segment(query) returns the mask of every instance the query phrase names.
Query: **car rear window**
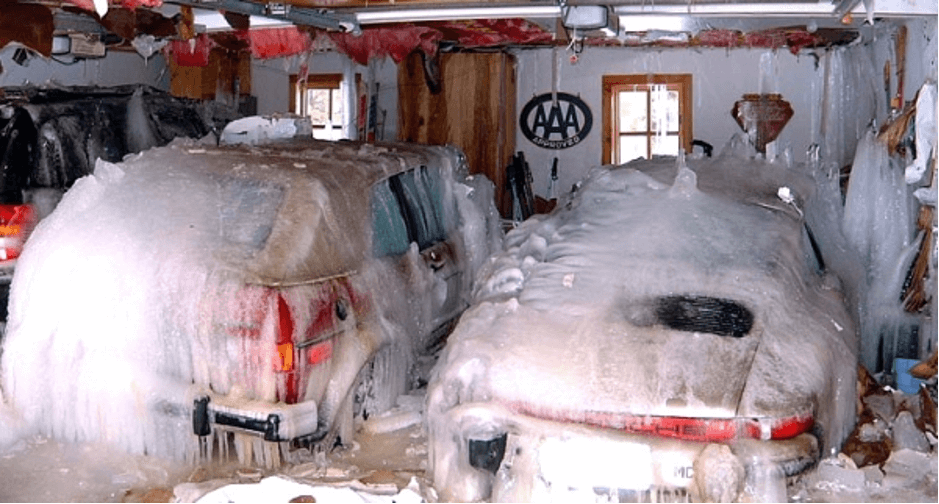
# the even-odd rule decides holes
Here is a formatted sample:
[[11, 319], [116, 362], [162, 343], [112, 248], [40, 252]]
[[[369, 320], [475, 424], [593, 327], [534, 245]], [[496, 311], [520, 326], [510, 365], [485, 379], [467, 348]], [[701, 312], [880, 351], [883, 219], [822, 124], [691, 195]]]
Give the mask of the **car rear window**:
[[261, 180], [230, 177], [220, 180], [218, 186], [218, 200], [221, 238], [224, 242], [246, 252], [256, 252], [262, 249], [270, 235], [284, 195], [284, 189], [279, 185]]

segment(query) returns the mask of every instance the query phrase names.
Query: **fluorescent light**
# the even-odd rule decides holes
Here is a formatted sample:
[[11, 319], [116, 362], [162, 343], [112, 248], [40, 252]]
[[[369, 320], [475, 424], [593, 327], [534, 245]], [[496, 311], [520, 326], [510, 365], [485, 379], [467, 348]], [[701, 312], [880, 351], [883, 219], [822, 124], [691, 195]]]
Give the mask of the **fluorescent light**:
[[623, 15], [619, 16], [620, 28], [626, 32], [642, 32], [653, 31], [680, 32], [686, 30], [686, 17], [682, 15], [635, 14], [637, 15]]
[[403, 9], [360, 12], [354, 14], [360, 25], [396, 22], [411, 22], [480, 19], [533, 18], [557, 18], [561, 16], [561, 8], [557, 6], [536, 6], [534, 7], [495, 7], [461, 8], [421, 9]]
[[[827, 2], [798, 1], [779, 3], [768, 2], [760, 3], [754, 1], [749, 3], [707, 4], [669, 5], [622, 5], [614, 7], [614, 13], [619, 16], [641, 14], [664, 14], [700, 16], [718, 15], [770, 17], [775, 16], [833, 16], [834, 6]], [[878, 0], [872, 9], [877, 16], [936, 15], [939, 8], [935, 0]], [[866, 10], [862, 2], [852, 12], [856, 14], [866, 14]]]
[[[232, 28], [224, 17], [219, 11], [198, 9], [194, 9], [195, 18], [194, 24], [204, 26], [207, 32], [218, 31], [230, 31]], [[250, 28], [256, 28], [279, 27], [290, 26], [293, 24], [286, 21], [259, 16], [251, 16], [249, 17]]]

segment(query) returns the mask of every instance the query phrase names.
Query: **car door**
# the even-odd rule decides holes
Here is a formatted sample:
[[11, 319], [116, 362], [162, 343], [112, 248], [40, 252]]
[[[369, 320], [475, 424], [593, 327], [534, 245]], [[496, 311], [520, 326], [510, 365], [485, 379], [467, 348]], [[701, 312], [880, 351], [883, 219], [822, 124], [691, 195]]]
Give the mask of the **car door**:
[[[444, 184], [438, 169], [422, 165], [395, 175], [376, 185], [373, 192], [374, 246], [376, 256], [400, 256], [405, 269], [414, 267], [406, 257], [412, 243], [416, 244], [420, 254], [418, 266], [422, 271], [410, 271], [407, 275], [412, 295], [422, 297], [426, 300], [417, 304], [418, 309], [428, 310], [423, 319], [430, 322], [428, 330], [432, 331], [455, 317], [461, 309], [462, 272], [452, 243], [448, 239], [444, 217]], [[433, 278], [430, 283], [419, 280]]]

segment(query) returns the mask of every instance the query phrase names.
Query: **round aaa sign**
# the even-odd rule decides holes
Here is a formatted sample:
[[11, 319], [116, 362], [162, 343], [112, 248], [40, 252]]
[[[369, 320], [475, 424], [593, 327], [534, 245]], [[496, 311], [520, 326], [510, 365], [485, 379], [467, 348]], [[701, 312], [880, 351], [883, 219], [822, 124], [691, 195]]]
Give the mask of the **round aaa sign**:
[[562, 149], [570, 147], [582, 141], [592, 128], [592, 115], [586, 103], [578, 97], [565, 92], [557, 92], [555, 101], [552, 93], [546, 93], [533, 98], [523, 107], [520, 119], [520, 127], [524, 136], [538, 146], [549, 149]]

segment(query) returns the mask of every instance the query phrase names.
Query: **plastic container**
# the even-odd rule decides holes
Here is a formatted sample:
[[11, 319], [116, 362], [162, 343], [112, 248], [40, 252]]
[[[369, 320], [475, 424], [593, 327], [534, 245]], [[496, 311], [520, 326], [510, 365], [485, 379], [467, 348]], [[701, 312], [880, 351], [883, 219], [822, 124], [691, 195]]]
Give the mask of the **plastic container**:
[[915, 359], [896, 358], [894, 362], [894, 369], [898, 389], [907, 394], [914, 394], [918, 393], [923, 380], [913, 377], [908, 371], [919, 362]]

